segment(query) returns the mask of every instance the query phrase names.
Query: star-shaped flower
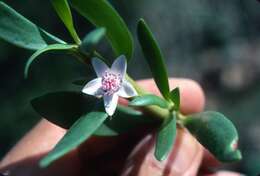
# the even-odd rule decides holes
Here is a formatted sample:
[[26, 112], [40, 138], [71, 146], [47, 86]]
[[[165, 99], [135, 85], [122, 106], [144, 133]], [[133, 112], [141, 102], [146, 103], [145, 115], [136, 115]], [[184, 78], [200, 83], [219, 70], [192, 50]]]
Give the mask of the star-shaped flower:
[[133, 86], [125, 79], [125, 77], [127, 65], [126, 59], [124, 55], [121, 55], [114, 61], [110, 69], [104, 62], [97, 58], [93, 58], [92, 60], [92, 64], [96, 73], [98, 78], [95, 79], [87, 83], [84, 87], [82, 91], [84, 93], [98, 97], [103, 97], [105, 110], [109, 116], [113, 115], [117, 106], [119, 96], [125, 98], [129, 98], [135, 96], [137, 96], [137, 93]]

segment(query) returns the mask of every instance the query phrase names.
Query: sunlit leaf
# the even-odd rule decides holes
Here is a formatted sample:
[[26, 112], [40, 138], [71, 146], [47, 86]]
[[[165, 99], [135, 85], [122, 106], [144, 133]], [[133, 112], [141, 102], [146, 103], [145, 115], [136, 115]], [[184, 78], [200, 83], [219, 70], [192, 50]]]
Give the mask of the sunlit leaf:
[[165, 63], [164, 62], [164, 58], [158, 44], [157, 44], [156, 40], [148, 26], [143, 19], [141, 19], [138, 24], [137, 30], [138, 38], [140, 44], [144, 55], [149, 66], [157, 86], [162, 94], [166, 99], [169, 99], [169, 90], [168, 75], [166, 69]]
[[178, 87], [174, 89], [170, 92], [170, 99], [173, 101], [174, 105], [174, 110], [179, 110], [180, 108], [180, 92]]
[[81, 41], [80, 40], [75, 29], [73, 22], [73, 20], [70, 8], [68, 3], [67, 0], [51, 0], [52, 4], [60, 18], [63, 22], [67, 28], [74, 40], [77, 44], [80, 44]]
[[128, 29], [124, 21], [107, 0], [70, 0], [70, 1], [72, 5], [80, 14], [86, 18], [93, 24], [98, 27], [102, 27], [106, 28], [106, 35], [110, 43], [116, 54], [116, 56], [125, 55], [129, 60], [132, 56], [133, 50], [133, 42], [131, 34]]
[[188, 129], [206, 149], [207, 149], [219, 160], [223, 162], [228, 162], [237, 161], [242, 158], [241, 154], [237, 147], [238, 143], [238, 134], [236, 129], [232, 122], [223, 115], [217, 112], [213, 112], [209, 111], [210, 112], [205, 112], [194, 114], [189, 116], [185, 119], [184, 124]]
[[147, 95], [138, 96], [133, 99], [129, 104], [131, 106], [145, 106], [154, 105], [158, 106], [162, 108], [168, 108], [168, 102], [160, 97], [157, 96], [152, 94], [145, 94]]

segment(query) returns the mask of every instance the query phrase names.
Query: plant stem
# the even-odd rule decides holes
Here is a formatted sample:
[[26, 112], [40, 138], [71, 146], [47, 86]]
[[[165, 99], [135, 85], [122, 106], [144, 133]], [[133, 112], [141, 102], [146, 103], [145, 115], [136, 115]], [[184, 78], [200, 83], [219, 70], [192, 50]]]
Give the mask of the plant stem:
[[[156, 117], [161, 119], [165, 119], [169, 117], [170, 112], [166, 109], [161, 108], [157, 106], [147, 106], [143, 108], [145, 110], [152, 114]], [[148, 92], [141, 87], [140, 87], [127, 73], [126, 78], [134, 87], [139, 95], [142, 95], [150, 93]]]
[[[167, 109], [164, 109], [157, 106], [147, 106], [142, 108], [144, 109], [144, 110], [151, 114], [155, 117], [160, 119], [161, 120], [168, 118], [171, 112]], [[149, 94], [149, 92], [145, 90], [137, 84], [135, 80], [131, 78], [128, 74], [126, 74], [126, 78], [134, 87], [139, 95]], [[80, 58], [81, 61], [84, 61], [85, 64], [89, 64], [89, 62], [85, 62], [91, 57], [83, 56], [87, 54], [82, 53], [78, 48], [76, 56]], [[106, 61], [106, 60], [102, 55], [95, 51], [93, 54], [96, 56], [97, 56], [104, 61]], [[185, 116], [178, 112], [177, 117], [180, 120], [182, 120]], [[86, 57], [87, 59], [85, 59]]]

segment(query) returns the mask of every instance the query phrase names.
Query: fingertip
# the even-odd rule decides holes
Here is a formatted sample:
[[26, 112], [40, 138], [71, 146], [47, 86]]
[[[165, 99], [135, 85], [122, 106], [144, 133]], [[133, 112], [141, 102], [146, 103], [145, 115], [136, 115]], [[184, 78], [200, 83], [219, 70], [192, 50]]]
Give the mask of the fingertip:
[[137, 176], [164, 175], [196, 175], [200, 165], [203, 155], [203, 151], [201, 145], [191, 136], [189, 132], [183, 129], [178, 129], [178, 135], [175, 142], [174, 147], [169, 156], [166, 160], [160, 162], [156, 160], [154, 156], [155, 144], [155, 135], [148, 135], [137, 145], [128, 158], [127, 163], [126, 161], [126, 166], [123, 170], [122, 176], [129, 176], [133, 175]]

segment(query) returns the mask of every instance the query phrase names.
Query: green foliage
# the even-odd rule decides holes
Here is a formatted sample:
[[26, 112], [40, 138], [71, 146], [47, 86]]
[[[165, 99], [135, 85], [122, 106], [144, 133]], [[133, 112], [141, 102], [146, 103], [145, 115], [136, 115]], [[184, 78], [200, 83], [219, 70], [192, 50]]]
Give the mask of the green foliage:
[[209, 112], [205, 112], [194, 114], [189, 116], [185, 119], [184, 124], [188, 129], [197, 139], [202, 145], [206, 148], [219, 160], [223, 162], [228, 162], [237, 161], [241, 159], [242, 157], [240, 152], [237, 148], [238, 138], [237, 130], [236, 129], [230, 120], [229, 120], [223, 115], [217, 112], [207, 111]]
[[67, 0], [51, 0], [52, 4], [56, 11], [58, 15], [65, 25], [73, 38], [76, 43], [79, 44], [81, 43], [80, 38], [78, 36], [76, 31], [74, 27], [73, 20], [70, 8], [68, 3]]
[[44, 31], [31, 22], [27, 19], [18, 13], [13, 9], [7, 5], [3, 2], [0, 2], [0, 38], [8, 42], [23, 48], [34, 50], [36, 50], [44, 48], [48, 45], [49, 41], [54, 41], [57, 43], [66, 43], [61, 40]]
[[79, 86], [83, 86], [87, 84], [88, 82], [88, 80], [84, 79], [79, 79], [72, 82], [72, 84]]
[[28, 76], [29, 69], [33, 61], [40, 55], [48, 51], [55, 50], [59, 50], [72, 51], [72, 49], [78, 47], [75, 45], [59, 44], [50, 44], [52, 45], [47, 45], [47, 46], [38, 50], [30, 57], [26, 63], [24, 71], [24, 77], [27, 78]]
[[72, 5], [80, 14], [86, 18], [92, 23], [98, 27], [102, 27], [106, 28], [106, 35], [112, 46], [117, 56], [124, 54], [129, 60], [132, 56], [133, 48], [133, 42], [131, 34], [128, 29], [125, 23], [118, 13], [115, 10], [109, 3], [108, 1], [104, 0], [70, 0], [70, 1]]
[[100, 136], [114, 136], [132, 131], [145, 126], [150, 125], [155, 125], [159, 122], [157, 120], [147, 117], [143, 112], [134, 110], [134, 109], [127, 107], [121, 106], [119, 105], [115, 113], [112, 118], [113, 119], [107, 119], [100, 127], [95, 133], [95, 135]]
[[176, 126], [176, 113], [172, 113], [169, 118], [165, 119], [165, 120], [161, 127], [157, 133], [156, 140], [155, 152], [155, 156], [157, 160], [161, 161], [165, 160], [171, 151], [173, 147], [175, 140], [177, 131]]
[[178, 111], [180, 108], [180, 92], [178, 87], [174, 89], [170, 92], [170, 98], [174, 104], [174, 105], [173, 109]]
[[63, 92], [55, 92], [46, 94], [42, 96], [36, 98], [31, 101], [31, 104], [35, 111], [41, 116], [45, 118], [51, 122], [66, 129], [69, 129], [72, 125], [74, 123], [84, 114], [91, 112], [100, 101], [96, 98], [94, 96], [90, 96], [82, 93], [76, 92], [65, 91]]
[[85, 36], [80, 46], [81, 51], [83, 51], [85, 53], [92, 53], [95, 49], [96, 46], [101, 39], [105, 36], [106, 30], [105, 28], [101, 27], [99, 28], [98, 28], [92, 31]]
[[[49, 93], [34, 99], [31, 102], [32, 106], [37, 113], [49, 121], [63, 128], [68, 129], [84, 114], [91, 112], [95, 107], [101, 103], [101, 100], [94, 97], [82, 93], [65, 91], [63, 92], [59, 92]], [[147, 117], [141, 112], [128, 107], [118, 106], [116, 111], [112, 119], [107, 119], [100, 127], [95, 133], [95, 135], [102, 136], [115, 136], [129, 131], [146, 124], [152, 124], [157, 121]]]
[[165, 64], [164, 62], [164, 58], [157, 42], [148, 26], [143, 19], [141, 19], [138, 24], [137, 31], [139, 42], [142, 48], [144, 56], [145, 56], [146, 60], [150, 67], [152, 74], [157, 85], [157, 86], [164, 97], [168, 100], [169, 98], [169, 88], [168, 77]]
[[41, 167], [46, 167], [56, 160], [60, 158], [69, 152], [77, 147], [90, 137], [95, 131], [105, 120], [108, 116], [106, 113], [97, 111], [92, 111], [92, 112], [82, 115], [68, 131], [51, 152], [39, 162]]
[[165, 100], [155, 95], [151, 94], [145, 94], [147, 95], [139, 96], [135, 97], [129, 104], [131, 106], [144, 106], [155, 105], [165, 109], [169, 107], [168, 102]]

